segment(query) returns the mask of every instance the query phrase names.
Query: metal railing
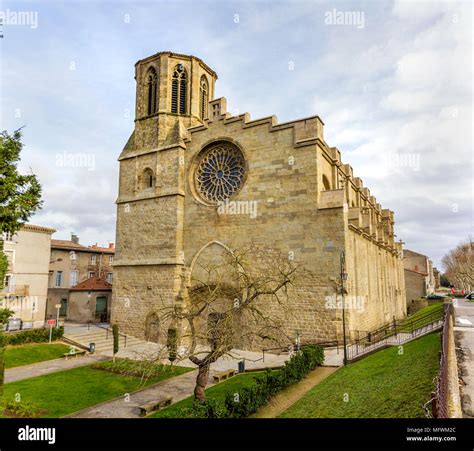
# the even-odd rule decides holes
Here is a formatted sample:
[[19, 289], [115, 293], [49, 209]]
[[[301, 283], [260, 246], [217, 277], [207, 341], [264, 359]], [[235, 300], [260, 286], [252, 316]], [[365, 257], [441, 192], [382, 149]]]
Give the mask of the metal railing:
[[348, 360], [353, 360], [362, 355], [367, 354], [386, 345], [400, 344], [407, 340], [426, 333], [440, 327], [440, 323], [443, 319], [445, 312], [445, 308], [440, 309], [412, 320], [406, 320], [396, 321], [395, 318], [392, 322], [370, 332], [364, 337], [356, 340], [347, 347]]
[[449, 330], [449, 324], [450, 316], [453, 315], [453, 311], [452, 304], [447, 304], [445, 307], [445, 313], [441, 338], [441, 344], [440, 367], [437, 378], [436, 389], [432, 394], [431, 405], [433, 417], [438, 418], [449, 418], [448, 405], [448, 352]]
[[[90, 326], [93, 326], [101, 329], [106, 331], [106, 340], [110, 339], [109, 338], [109, 331], [110, 333], [110, 334], [113, 338], [112, 329], [109, 327], [102, 326], [91, 321], [90, 321], [86, 324], [88, 324], [88, 331], [90, 331]], [[127, 347], [127, 335], [121, 332], [119, 332], [119, 336], [124, 337], [124, 347]]]
[[287, 346], [282, 347], [268, 348], [264, 348], [262, 351], [262, 359], [258, 359], [264, 362], [265, 360], [265, 354], [273, 351], [273, 353], [282, 354], [286, 353], [290, 354], [303, 348], [309, 346], [318, 345], [323, 347], [337, 347], [338, 349], [341, 344], [340, 340], [331, 340], [329, 341], [324, 341], [304, 342], [300, 343], [298, 347], [296, 344], [291, 344]]

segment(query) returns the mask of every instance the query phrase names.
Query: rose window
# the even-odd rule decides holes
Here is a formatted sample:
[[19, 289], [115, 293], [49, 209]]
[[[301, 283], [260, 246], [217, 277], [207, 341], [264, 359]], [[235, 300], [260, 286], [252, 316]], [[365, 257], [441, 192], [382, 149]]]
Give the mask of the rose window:
[[239, 190], [243, 183], [245, 174], [245, 160], [240, 150], [235, 146], [229, 143], [220, 143], [210, 148], [202, 157], [198, 165], [196, 172], [196, 185], [199, 192], [206, 200], [213, 202], [223, 201], [233, 196]]

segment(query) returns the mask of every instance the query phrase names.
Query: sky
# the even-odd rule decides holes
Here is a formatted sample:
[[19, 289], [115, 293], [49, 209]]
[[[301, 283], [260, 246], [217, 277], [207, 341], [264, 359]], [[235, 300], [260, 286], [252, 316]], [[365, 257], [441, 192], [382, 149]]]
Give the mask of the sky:
[[[472, 2], [408, 1], [76, 1], [43, 1], [1, 1], [0, 14], [5, 16], [0, 42], [0, 129], [11, 132], [22, 126], [24, 147], [19, 169], [37, 174], [43, 187], [44, 206], [28, 222], [56, 228], [55, 239], [69, 239], [71, 231], [79, 235], [81, 243], [105, 245], [115, 241], [115, 202], [118, 190], [118, 157], [134, 126], [135, 81], [134, 62], [163, 50], [198, 56], [218, 73], [215, 97], [226, 96], [228, 111], [233, 115], [249, 112], [253, 119], [275, 114], [281, 123], [318, 114], [325, 124], [325, 141], [341, 151], [343, 163], [349, 163], [381, 205], [395, 211], [395, 233], [407, 248], [428, 255], [440, 269], [442, 255], [473, 234], [472, 71]], [[24, 24], [13, 24], [12, 11], [31, 13]]]

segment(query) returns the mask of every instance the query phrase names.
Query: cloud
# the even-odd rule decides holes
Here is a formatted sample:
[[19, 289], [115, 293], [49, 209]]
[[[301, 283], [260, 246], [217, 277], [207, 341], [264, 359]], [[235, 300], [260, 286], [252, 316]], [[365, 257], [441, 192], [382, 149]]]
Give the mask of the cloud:
[[[93, 1], [78, 4], [34, 3], [39, 13], [39, 29], [6, 28], [2, 51], [1, 99], [2, 125], [10, 131], [25, 124], [22, 170], [33, 169], [43, 184], [45, 206], [31, 221], [58, 228], [57, 237], [67, 238], [70, 232], [77, 232], [85, 243], [114, 241], [118, 167], [116, 160], [134, 126], [134, 62], [163, 49], [198, 55], [220, 74], [215, 95], [227, 97], [229, 110], [234, 114], [250, 112], [253, 118], [276, 114], [281, 122], [318, 113], [325, 123], [325, 140], [341, 150], [343, 161], [352, 165], [356, 176], [360, 176], [383, 207], [395, 210], [397, 235], [416, 251], [428, 254], [438, 266], [442, 255], [471, 232], [472, 196], [472, 18], [468, 2], [358, 2], [320, 2], [306, 1], [282, 2], [250, 2], [237, 0], [229, 2], [125, 2], [101, 4]], [[325, 25], [325, 13], [335, 7], [343, 11], [363, 11], [366, 27]], [[69, 155], [93, 155], [95, 167], [57, 165], [57, 157], [65, 152]], [[7, 8], [17, 3], [5, 2]]]

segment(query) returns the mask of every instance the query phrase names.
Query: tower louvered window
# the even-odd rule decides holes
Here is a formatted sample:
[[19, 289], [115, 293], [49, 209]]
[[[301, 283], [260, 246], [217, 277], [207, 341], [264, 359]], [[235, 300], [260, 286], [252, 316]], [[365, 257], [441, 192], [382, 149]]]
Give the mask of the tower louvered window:
[[182, 64], [178, 64], [175, 69], [172, 77], [171, 108], [171, 113], [187, 114], [187, 75], [185, 70]]
[[208, 94], [209, 89], [207, 80], [204, 74], [201, 78], [200, 89], [200, 115], [201, 119], [203, 119], [207, 118], [208, 113], [207, 111], [209, 99], [209, 92]]
[[148, 72], [147, 79], [148, 96], [147, 111], [149, 115], [156, 113], [157, 109], [157, 74], [154, 68], [150, 68]]

